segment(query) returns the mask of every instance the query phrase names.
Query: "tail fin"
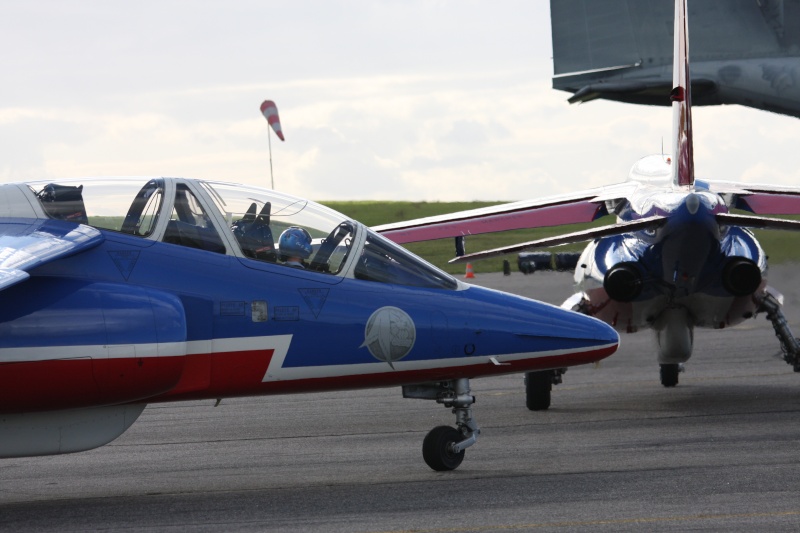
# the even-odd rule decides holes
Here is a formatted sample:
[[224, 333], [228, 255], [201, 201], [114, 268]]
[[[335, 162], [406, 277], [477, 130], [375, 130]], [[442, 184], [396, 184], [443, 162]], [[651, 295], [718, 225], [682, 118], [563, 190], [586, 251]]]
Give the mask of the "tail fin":
[[691, 99], [689, 63], [688, 22], [686, 14], [686, 0], [675, 0], [674, 38], [673, 79], [673, 88], [670, 95], [673, 111], [673, 149], [672, 182], [674, 186], [694, 186], [693, 142], [691, 112]]

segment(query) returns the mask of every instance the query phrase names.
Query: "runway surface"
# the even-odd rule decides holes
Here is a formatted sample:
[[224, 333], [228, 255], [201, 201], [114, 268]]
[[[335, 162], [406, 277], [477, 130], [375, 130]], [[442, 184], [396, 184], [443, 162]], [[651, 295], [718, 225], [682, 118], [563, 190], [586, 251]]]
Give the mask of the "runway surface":
[[[660, 386], [651, 331], [623, 336], [621, 350], [597, 366], [572, 368], [554, 390], [551, 410], [533, 413], [525, 409], [521, 375], [471, 380], [477, 400], [474, 413], [483, 433], [458, 470], [440, 474], [429, 469], [421, 458], [421, 443], [429, 428], [455, 422], [449, 410], [430, 401], [402, 399], [399, 389], [225, 400], [218, 407], [202, 402], [150, 406], [128, 432], [108, 446], [80, 454], [0, 461], [0, 531], [154, 530], [159, 531], [420, 531], [424, 532], [567, 531], [798, 531], [800, 522], [800, 376], [778, 357], [778, 342], [764, 316], [728, 331], [697, 330], [694, 355], [674, 390]], [[572, 290], [569, 274], [539, 273], [528, 276], [515, 272], [510, 276], [479, 274], [475, 282], [560, 304]], [[800, 333], [800, 277], [795, 266], [773, 269], [771, 283], [784, 292], [790, 324]]]

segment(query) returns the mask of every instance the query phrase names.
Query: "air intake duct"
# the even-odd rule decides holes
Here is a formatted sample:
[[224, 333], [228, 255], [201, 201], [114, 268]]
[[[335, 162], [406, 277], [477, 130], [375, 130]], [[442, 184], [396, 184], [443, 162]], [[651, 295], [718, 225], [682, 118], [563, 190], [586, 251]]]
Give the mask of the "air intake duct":
[[603, 281], [604, 288], [609, 297], [613, 300], [621, 302], [629, 302], [635, 299], [641, 293], [643, 283], [642, 274], [634, 262], [624, 262], [616, 265], [607, 271]]
[[722, 282], [725, 289], [733, 295], [739, 297], [753, 294], [761, 284], [762, 278], [760, 269], [752, 260], [741, 257], [735, 257], [730, 259], [723, 269], [722, 276]]

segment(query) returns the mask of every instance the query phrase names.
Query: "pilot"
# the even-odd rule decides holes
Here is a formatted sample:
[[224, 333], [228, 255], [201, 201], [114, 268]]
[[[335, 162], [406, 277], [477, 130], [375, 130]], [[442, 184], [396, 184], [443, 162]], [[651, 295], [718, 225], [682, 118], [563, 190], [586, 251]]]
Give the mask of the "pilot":
[[305, 268], [303, 260], [308, 258], [312, 254], [311, 237], [307, 230], [296, 226], [292, 226], [283, 231], [279, 239], [279, 249], [284, 265]]

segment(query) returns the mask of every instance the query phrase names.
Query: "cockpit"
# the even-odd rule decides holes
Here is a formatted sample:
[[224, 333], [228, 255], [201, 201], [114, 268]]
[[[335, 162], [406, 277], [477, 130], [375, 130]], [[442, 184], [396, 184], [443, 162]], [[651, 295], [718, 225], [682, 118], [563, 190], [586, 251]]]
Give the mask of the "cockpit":
[[53, 182], [29, 182], [22, 186], [11, 184], [0, 187], [0, 207], [16, 205], [9, 216], [24, 216], [14, 199], [18, 192], [13, 186], [34, 197], [32, 217], [60, 219], [146, 239], [218, 254], [235, 256], [250, 266], [269, 264], [313, 272], [374, 282], [452, 290], [458, 288], [458, 282], [449, 275], [360, 224], [320, 204], [267, 189], [228, 183], [171, 178], [96, 178]]

